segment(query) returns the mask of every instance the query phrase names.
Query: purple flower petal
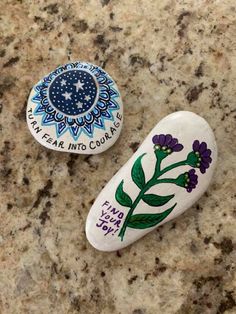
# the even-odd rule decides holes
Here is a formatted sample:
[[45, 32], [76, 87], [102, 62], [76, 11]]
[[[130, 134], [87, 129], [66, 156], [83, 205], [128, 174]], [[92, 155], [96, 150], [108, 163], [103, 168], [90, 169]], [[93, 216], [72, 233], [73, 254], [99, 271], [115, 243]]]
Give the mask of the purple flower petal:
[[194, 171], [194, 174], [192, 171], [191, 174], [189, 170], [189, 177], [192, 178], [196, 178], [197, 176]]
[[209, 157], [211, 155], [211, 151], [212, 150], [209, 149], [205, 150], [202, 154], [202, 156], [207, 157]]
[[212, 160], [211, 157], [202, 157], [202, 161], [209, 163], [211, 163]]
[[168, 145], [171, 141], [172, 140], [172, 136], [169, 134], [167, 134], [165, 140], [165, 144], [164, 142], [165, 146], [169, 146]]
[[165, 135], [161, 134], [160, 136], [159, 134], [159, 143], [162, 147], [164, 145], [165, 141]]
[[191, 178], [191, 182], [195, 183], [195, 185], [198, 181], [198, 178]]
[[202, 165], [200, 167], [201, 174], [202, 172], [204, 174], [206, 171], [205, 167]]
[[199, 151], [198, 149], [199, 153], [201, 153], [205, 152], [207, 148], [207, 144], [204, 142], [202, 142], [199, 147]]
[[189, 175], [195, 174], [195, 169], [191, 169], [189, 172]]
[[181, 144], [177, 144], [171, 149], [175, 152], [178, 152], [182, 150], [183, 149], [183, 145]]
[[158, 144], [159, 137], [160, 136], [156, 135], [152, 138], [152, 140], [154, 144]]
[[201, 165], [205, 167], [206, 169], [209, 168], [209, 163], [202, 161], [201, 160]]
[[188, 172], [188, 178], [189, 180], [185, 183], [187, 183], [187, 187], [186, 188], [187, 192], [191, 192], [194, 188], [195, 189], [198, 183], [198, 177], [195, 173], [195, 169], [190, 169]]
[[193, 143], [192, 148], [193, 146], [193, 149], [195, 152], [198, 151], [199, 147], [199, 141], [197, 140], [196, 139]]
[[178, 141], [176, 138], [172, 138], [172, 139], [168, 146], [171, 148], [173, 148], [175, 145], [176, 143], [177, 145]]

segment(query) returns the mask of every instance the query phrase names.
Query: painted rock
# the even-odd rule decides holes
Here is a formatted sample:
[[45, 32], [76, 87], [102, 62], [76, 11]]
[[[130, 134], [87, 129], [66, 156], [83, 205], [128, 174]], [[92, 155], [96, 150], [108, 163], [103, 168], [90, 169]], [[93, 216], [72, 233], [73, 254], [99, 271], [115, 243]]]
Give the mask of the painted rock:
[[103, 152], [113, 145], [118, 138], [122, 127], [123, 106], [117, 86], [113, 79], [103, 70], [97, 66], [83, 62], [75, 62], [61, 66], [46, 76], [34, 86], [30, 94], [27, 107], [27, 121], [30, 131], [37, 141], [44, 146], [51, 149], [60, 151], [83, 154], [95, 154]]
[[213, 132], [207, 122], [199, 116], [193, 113], [185, 111], [181, 111], [169, 115], [160, 121], [149, 134], [137, 151], [109, 182], [98, 196], [88, 215], [86, 225], [86, 236], [90, 243], [97, 249], [103, 251], [111, 251], [120, 249], [127, 246], [159, 226], [177, 217], [197, 201], [207, 188], [211, 180], [217, 157], [217, 148]]

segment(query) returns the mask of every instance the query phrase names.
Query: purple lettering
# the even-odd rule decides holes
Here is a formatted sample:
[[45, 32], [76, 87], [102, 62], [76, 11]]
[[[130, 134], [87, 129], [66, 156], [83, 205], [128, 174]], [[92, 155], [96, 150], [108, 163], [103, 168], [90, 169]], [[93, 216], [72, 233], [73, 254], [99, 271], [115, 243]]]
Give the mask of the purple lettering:
[[120, 226], [121, 220], [117, 220], [114, 224], [115, 225], [119, 228]]
[[109, 204], [108, 200], [107, 202], [106, 200], [102, 206], [106, 206], [104, 205], [108, 206]]
[[112, 235], [113, 235], [120, 229], [116, 229]]
[[106, 223], [108, 222], [102, 219], [100, 219], [98, 220], [102, 222], [101, 223], [100, 226], [97, 222], [96, 226], [98, 227], [102, 227], [104, 223]]
[[122, 213], [121, 211], [118, 215], [118, 218], [122, 219], [124, 215], [123, 211]]
[[102, 217], [107, 214], [107, 212], [102, 210], [102, 212], [101, 217]]
[[117, 208], [113, 208], [109, 211], [115, 215], [120, 211], [115, 209]]
[[105, 236], [110, 233], [115, 229], [112, 228], [110, 226], [105, 234]]

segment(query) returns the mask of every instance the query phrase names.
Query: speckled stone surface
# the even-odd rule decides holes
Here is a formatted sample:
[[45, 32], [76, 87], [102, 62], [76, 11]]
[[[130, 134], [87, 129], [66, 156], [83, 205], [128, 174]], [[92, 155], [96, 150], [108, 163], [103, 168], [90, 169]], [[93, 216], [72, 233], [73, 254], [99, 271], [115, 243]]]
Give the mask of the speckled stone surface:
[[[236, 313], [236, 290], [235, 267], [236, 255], [235, 160], [236, 76], [236, 4], [234, 0], [166, 0], [160, 1], [70, 0], [66, 1], [20, 0], [1, 0], [0, 5], [0, 109], [0, 175], [0, 313], [47, 313], [160, 314], [203, 314]], [[86, 240], [84, 229], [86, 217], [91, 205], [101, 189], [111, 177], [127, 160], [157, 122], [166, 115], [177, 110], [189, 110], [202, 115], [210, 124], [216, 135], [219, 151], [218, 167], [211, 186], [202, 198], [182, 216], [158, 229], [128, 248], [114, 253], [101, 253], [92, 248]], [[58, 65], [77, 59], [92, 62], [105, 68], [115, 79], [123, 96], [124, 108], [124, 127], [119, 140], [111, 149], [100, 155], [94, 156], [71, 155], [48, 150], [35, 141], [28, 130], [25, 119], [26, 102], [30, 89], [40, 78]]]

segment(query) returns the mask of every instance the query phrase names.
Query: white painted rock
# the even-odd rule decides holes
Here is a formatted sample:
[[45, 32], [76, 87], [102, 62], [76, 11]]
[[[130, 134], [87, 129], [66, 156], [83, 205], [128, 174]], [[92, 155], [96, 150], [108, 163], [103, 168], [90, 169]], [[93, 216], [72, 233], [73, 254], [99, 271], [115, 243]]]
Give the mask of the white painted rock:
[[97, 249], [103, 251], [114, 251], [127, 246], [159, 226], [181, 214], [198, 200], [206, 190], [211, 180], [217, 157], [217, 148], [213, 132], [207, 122], [199, 116], [193, 113], [185, 111], [181, 111], [169, 115], [159, 122], [150, 133], [137, 151], [110, 181], [100, 193], [88, 214], [86, 225], [86, 233], [88, 241]]
[[120, 95], [117, 86], [111, 77], [103, 70], [97, 66], [83, 62], [75, 62], [61, 66], [46, 76], [34, 86], [30, 94], [27, 107], [27, 121], [30, 131], [37, 141], [44, 146], [51, 149], [60, 151], [83, 154], [95, 154], [103, 152], [113, 145], [118, 138], [122, 127], [123, 107]]

